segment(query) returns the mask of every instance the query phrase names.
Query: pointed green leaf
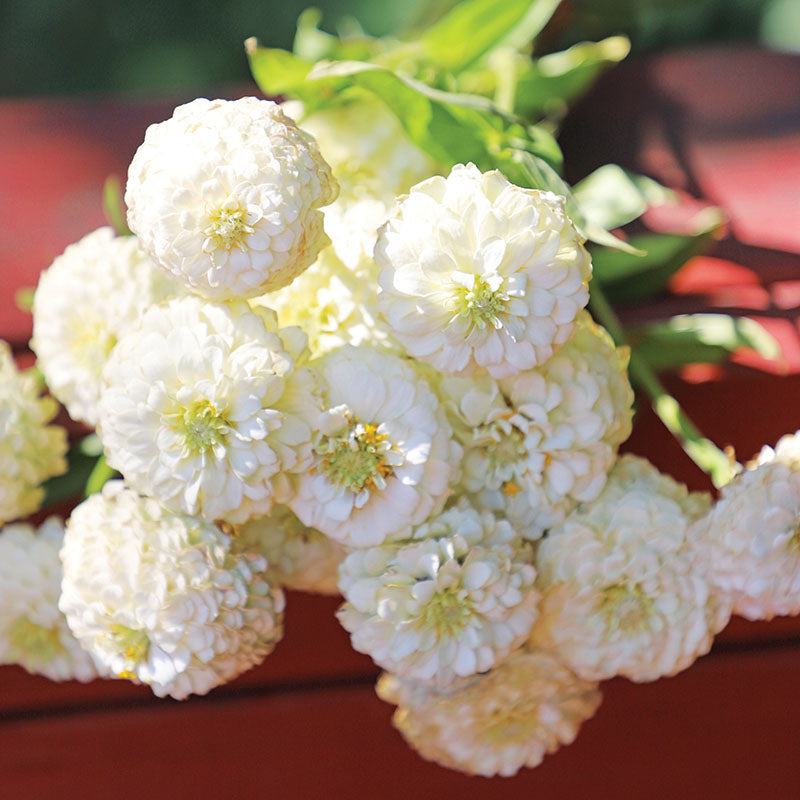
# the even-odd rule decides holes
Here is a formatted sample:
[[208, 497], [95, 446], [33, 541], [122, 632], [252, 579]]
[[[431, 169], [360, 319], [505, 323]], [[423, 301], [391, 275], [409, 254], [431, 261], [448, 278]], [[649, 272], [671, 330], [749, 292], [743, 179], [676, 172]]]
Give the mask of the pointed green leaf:
[[119, 177], [112, 174], [106, 180], [103, 188], [102, 203], [104, 212], [108, 221], [118, 236], [122, 236], [133, 235], [127, 224], [125, 207], [123, 199], [121, 184]]
[[564, 51], [543, 56], [530, 63], [518, 77], [515, 96], [515, 111], [522, 115], [543, 114], [554, 109], [561, 112], [588, 90], [603, 71], [626, 57], [630, 49], [630, 42], [625, 36], [613, 36], [598, 42], [585, 42], [577, 44]]
[[657, 371], [671, 370], [690, 363], [717, 363], [725, 361], [731, 353], [741, 348], [751, 348], [766, 358], [774, 360], [780, 356], [780, 348], [776, 340], [757, 322], [745, 317], [738, 318], [723, 314], [702, 314], [679, 315], [667, 320], [632, 327], [627, 330], [628, 340], [639, 356], [644, 359]]
[[268, 96], [274, 97], [279, 95], [288, 94], [296, 95], [312, 67], [312, 63], [282, 49], [268, 48], [261, 47], [254, 36], [245, 41], [245, 47], [253, 77], [262, 92]]
[[718, 209], [709, 208], [702, 212], [701, 226], [695, 235], [659, 234], [648, 234], [631, 238], [628, 243], [646, 254], [637, 256], [616, 250], [592, 248], [593, 270], [593, 279], [602, 285], [607, 295], [616, 302], [628, 302], [648, 297], [665, 288], [671, 276], [692, 257], [706, 251], [713, 243], [719, 234], [724, 222], [724, 217]]
[[523, 44], [539, 33], [559, 5], [558, 0], [504, 0], [500, 3], [495, 0], [463, 0], [423, 34], [421, 41], [423, 51], [429, 60], [438, 66], [456, 73], [479, 59], [497, 45], [508, 42], [510, 37], [523, 38]]
[[573, 193], [584, 214], [588, 220], [604, 228], [613, 228], [622, 226], [639, 217], [647, 209], [647, 199], [624, 169], [615, 164], [606, 164], [596, 170], [573, 186]]

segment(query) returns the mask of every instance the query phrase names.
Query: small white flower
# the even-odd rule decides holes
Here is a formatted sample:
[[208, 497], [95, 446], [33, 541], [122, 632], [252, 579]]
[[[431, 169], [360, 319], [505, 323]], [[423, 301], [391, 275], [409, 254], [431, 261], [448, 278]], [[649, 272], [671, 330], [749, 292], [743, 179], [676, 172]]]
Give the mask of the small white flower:
[[72, 511], [61, 552], [64, 573], [60, 606], [76, 638], [113, 674], [149, 684], [156, 695], [183, 699], [192, 693], [203, 694], [261, 662], [281, 637], [284, 600], [281, 590], [270, 587], [263, 576], [267, 561], [261, 556], [233, 553], [230, 538], [204, 519], [169, 513], [153, 499], [143, 498], [119, 481], [112, 481]]
[[90, 681], [98, 676], [96, 665], [72, 634], [63, 615], [58, 608], [62, 574], [59, 552], [64, 536], [63, 524], [58, 518], [50, 517], [37, 529], [27, 524], [11, 524], [0, 531], [0, 664], [19, 664], [31, 673], [41, 674], [55, 681], [73, 680]]
[[423, 758], [465, 773], [487, 777], [515, 775], [521, 767], [538, 767], [546, 754], [555, 752], [560, 746], [573, 742], [582, 723], [593, 716], [602, 699], [596, 684], [580, 679], [562, 665], [551, 653], [535, 649], [518, 651], [501, 665], [451, 693], [443, 694], [408, 684], [389, 674], [384, 674], [378, 682], [377, 691], [382, 700], [400, 705], [393, 716], [393, 723], [407, 741]]
[[411, 531], [413, 541], [352, 551], [341, 564], [339, 586], [347, 601], [336, 615], [350, 634], [354, 649], [369, 654], [377, 664], [404, 678], [425, 682], [442, 688], [455, 685], [462, 679], [493, 668], [526, 640], [535, 619], [538, 595], [533, 586], [535, 578], [531, 550], [506, 521], [498, 521], [491, 513], [474, 511], [465, 501]]
[[467, 375], [482, 367], [496, 378], [504, 378], [543, 363], [572, 335], [578, 310], [587, 304], [592, 262], [564, 209], [564, 199], [553, 194], [513, 186], [497, 170], [483, 174], [473, 165], [456, 165], [447, 178], [435, 177], [416, 185], [400, 203], [398, 212], [381, 228], [374, 255], [381, 268], [379, 306], [396, 338], [416, 357], [428, 361], [444, 373]]
[[297, 494], [289, 504], [302, 522], [351, 547], [377, 546], [389, 537], [402, 537], [408, 528], [441, 511], [450, 492], [449, 483], [456, 478], [461, 451], [435, 394], [411, 363], [399, 357], [370, 348], [345, 346], [322, 357], [315, 364], [323, 379], [323, 411], [317, 426], [320, 432], [311, 469], [297, 479]]
[[312, 428], [320, 409], [314, 373], [297, 363], [303, 356], [305, 337], [297, 328], [278, 329], [274, 313], [264, 308], [251, 312], [246, 303], [213, 304], [188, 296], [148, 310], [137, 325], [130, 329], [114, 349], [103, 372], [104, 385], [99, 404], [99, 430], [109, 464], [120, 471], [133, 488], [156, 498], [171, 510], [239, 523], [251, 517], [268, 513], [274, 501], [286, 502], [291, 492], [287, 473], [305, 472], [312, 458]]
[[64, 456], [67, 449], [66, 433], [63, 428], [48, 424], [58, 411], [57, 403], [51, 397], [40, 397], [40, 389], [33, 375], [18, 371], [7, 343], [0, 339], [0, 524], [36, 512], [45, 494], [40, 485], [50, 477], [63, 473], [67, 467]]
[[588, 680], [602, 680], [620, 674], [640, 683], [671, 675], [685, 669], [710, 648], [714, 636], [728, 621], [731, 606], [712, 593], [702, 560], [687, 535], [687, 526], [707, 509], [710, 501], [707, 495], [692, 494], [641, 458], [624, 455], [610, 474], [605, 489], [594, 502], [580, 506], [539, 544], [536, 561], [539, 576], [536, 583], [543, 597], [530, 642], [552, 650], [580, 676]]
[[529, 539], [538, 539], [545, 530], [560, 522], [577, 503], [590, 501], [600, 494], [619, 447], [631, 431], [633, 393], [627, 377], [628, 348], [616, 349], [607, 332], [592, 322], [587, 312], [579, 313], [576, 333], [565, 346], [541, 366], [498, 381], [487, 375], [443, 379], [440, 384], [458, 441], [464, 446], [462, 487], [479, 507], [486, 508], [508, 517], [517, 530]]
[[110, 228], [104, 226], [67, 248], [40, 277], [33, 304], [33, 335], [31, 346], [37, 356], [37, 362], [53, 395], [64, 404], [72, 418], [93, 426], [97, 423], [97, 406], [102, 368], [112, 348], [121, 334], [149, 306], [178, 293], [178, 288], [142, 253], [134, 236], [116, 237]]
[[283, 506], [275, 506], [269, 516], [254, 518], [240, 527], [235, 544], [237, 549], [262, 555], [268, 560], [266, 579], [275, 585], [297, 590], [333, 595], [339, 594], [337, 570], [345, 555], [344, 547], [315, 529], [304, 526], [289, 509]]
[[800, 460], [797, 454], [800, 447], [800, 433], [781, 438], [775, 449], [764, 447], [757, 461], [723, 488], [720, 499], [705, 519], [697, 523], [693, 530], [700, 543], [708, 548], [711, 580], [718, 591], [732, 599], [734, 613], [752, 619], [769, 619], [777, 615], [792, 615], [800, 613]]
[[406, 193], [412, 185], [439, 172], [439, 166], [411, 142], [395, 117], [381, 102], [374, 99], [361, 99], [341, 105], [335, 105], [303, 117], [303, 105], [297, 102], [285, 103], [283, 108], [316, 138], [322, 155], [330, 165], [341, 188], [338, 198], [324, 210], [325, 229], [337, 258], [351, 270], [358, 271], [365, 262], [371, 261], [378, 230], [393, 212], [396, 196]]
[[125, 199], [128, 206], [128, 223], [154, 261], [188, 289], [213, 299], [254, 296], [285, 285], [311, 264], [326, 241], [320, 208], [335, 199], [338, 188], [313, 139], [299, 128], [272, 102], [251, 97], [233, 101], [199, 99], [175, 109], [172, 119], [149, 127], [144, 140], [130, 165]]
[[309, 335], [309, 348], [314, 356], [320, 356], [345, 344], [359, 345], [366, 344], [397, 349], [402, 349], [389, 341], [387, 328], [377, 309], [377, 267], [373, 261], [363, 261], [359, 270], [352, 270], [339, 260], [332, 248], [327, 248], [320, 253], [316, 262], [286, 287], [253, 300], [251, 304], [266, 305], [276, 311], [281, 325], [298, 325]]

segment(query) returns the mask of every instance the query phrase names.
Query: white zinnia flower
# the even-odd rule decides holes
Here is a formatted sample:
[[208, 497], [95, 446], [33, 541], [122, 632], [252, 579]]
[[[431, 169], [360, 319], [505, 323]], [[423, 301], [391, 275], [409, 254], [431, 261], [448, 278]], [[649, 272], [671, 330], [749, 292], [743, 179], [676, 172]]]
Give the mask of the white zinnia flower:
[[428, 682], [441, 688], [455, 685], [460, 679], [491, 669], [525, 641], [535, 620], [538, 595], [533, 586], [536, 574], [529, 545], [525, 545], [506, 520], [499, 521], [489, 512], [476, 512], [465, 501], [411, 531], [413, 541], [352, 551], [341, 564], [339, 585], [347, 601], [336, 615], [350, 634], [354, 649], [369, 654], [377, 664], [404, 678]]
[[394, 115], [379, 100], [367, 98], [325, 108], [303, 117], [303, 105], [297, 102], [285, 103], [283, 107], [292, 117], [301, 121], [301, 126], [316, 138], [322, 155], [330, 165], [341, 188], [338, 198], [324, 209], [325, 229], [337, 257], [351, 270], [359, 270], [365, 262], [371, 261], [378, 230], [394, 211], [396, 196], [406, 193], [412, 185], [438, 172], [438, 165], [410, 141]]
[[312, 426], [320, 410], [315, 377], [307, 367], [298, 367], [306, 339], [297, 328], [278, 329], [274, 313], [262, 308], [252, 312], [245, 302], [218, 305], [188, 296], [149, 309], [116, 345], [103, 372], [104, 385], [99, 404], [99, 430], [109, 464], [120, 471], [133, 488], [156, 498], [171, 510], [237, 523], [269, 512], [274, 501], [286, 502], [291, 491], [286, 473], [304, 472], [312, 457]]
[[66, 433], [63, 428], [48, 424], [58, 411], [57, 403], [51, 397], [40, 397], [40, 388], [33, 374], [18, 371], [7, 343], [0, 339], [0, 524], [36, 512], [45, 493], [40, 484], [51, 477], [63, 473], [67, 467], [64, 456], [67, 449]]
[[388, 330], [377, 309], [377, 267], [373, 261], [364, 260], [359, 270], [352, 270], [339, 260], [332, 248], [327, 248], [320, 253], [316, 262], [286, 287], [251, 301], [255, 304], [268, 306], [276, 311], [281, 325], [298, 325], [309, 337], [309, 348], [314, 356], [320, 356], [345, 344], [359, 345], [365, 344], [402, 349], [388, 340]]
[[697, 523], [693, 530], [699, 541], [708, 548], [711, 580], [718, 591], [733, 600], [733, 612], [750, 619], [769, 619], [776, 615], [792, 615], [800, 613], [800, 459], [798, 455], [800, 437], [799, 433], [781, 438], [774, 450], [765, 446], [757, 461], [723, 488], [720, 499], [705, 519]]
[[580, 679], [562, 665], [551, 653], [535, 649], [518, 651], [501, 665], [451, 693], [426, 692], [403, 682], [393, 675], [384, 674], [378, 682], [377, 691], [382, 700], [400, 705], [393, 716], [393, 723], [412, 747], [424, 758], [446, 767], [473, 775], [492, 776], [513, 776], [522, 767], [537, 767], [547, 753], [554, 753], [561, 745], [573, 743], [582, 723], [593, 716], [602, 699], [596, 684]]
[[72, 634], [63, 615], [58, 608], [62, 575], [59, 553], [64, 534], [63, 524], [58, 518], [50, 517], [37, 530], [28, 524], [11, 524], [0, 531], [0, 664], [19, 664], [31, 673], [38, 673], [56, 681], [72, 680], [89, 681], [97, 677], [98, 673], [92, 659]]
[[337, 583], [339, 566], [345, 555], [344, 548], [338, 543], [316, 530], [303, 525], [289, 509], [283, 506], [275, 506], [269, 516], [252, 519], [239, 528], [235, 544], [237, 549], [262, 555], [268, 560], [267, 580], [272, 584], [298, 590], [333, 595], [339, 594]]
[[142, 253], [135, 236], [116, 237], [111, 228], [105, 227], [94, 231], [66, 249], [40, 277], [33, 304], [33, 335], [31, 346], [37, 356], [37, 362], [53, 395], [63, 403], [71, 417], [92, 426], [96, 425], [101, 372], [109, 353], [121, 334], [149, 306], [177, 293], [179, 289]]
[[411, 363], [399, 357], [369, 348], [345, 346], [322, 357], [315, 364], [324, 381], [323, 411], [317, 426], [320, 432], [313, 467], [298, 478], [298, 490], [290, 506], [304, 524], [316, 528], [345, 545], [359, 547], [378, 545], [388, 538], [402, 536], [411, 525], [419, 524], [442, 509], [450, 491], [449, 483], [456, 478], [461, 449], [452, 439], [452, 431], [435, 394]]
[[731, 607], [712, 593], [705, 571], [706, 567], [687, 535], [687, 526], [709, 507], [708, 495], [689, 494], [684, 486], [663, 475], [645, 460], [626, 454], [610, 474], [605, 489], [595, 501], [581, 506], [539, 544], [536, 561], [539, 576], [536, 583], [542, 594], [540, 614], [532, 633], [531, 644], [551, 649], [582, 678], [599, 681], [619, 674], [641, 683], [674, 674], [686, 668], [709, 649], [714, 636], [728, 621]]
[[298, 128], [275, 103], [250, 97], [234, 101], [199, 99], [175, 109], [172, 119], [149, 127], [144, 140], [130, 164], [125, 200], [128, 206], [128, 223], [154, 261], [188, 289], [213, 299], [253, 296], [285, 285], [311, 264], [326, 241], [320, 207], [331, 202], [339, 189], [313, 139]]
[[546, 361], [572, 335], [578, 310], [587, 304], [592, 262], [564, 208], [564, 199], [550, 193], [516, 187], [497, 171], [482, 173], [473, 165], [456, 165], [446, 179], [438, 176], [417, 184], [400, 203], [398, 212], [381, 228], [374, 254], [381, 268], [379, 306], [395, 336], [413, 356], [427, 361], [446, 374], [469, 374], [482, 367], [496, 378], [507, 377]]
[[204, 519], [169, 513], [153, 499], [143, 498], [119, 481], [110, 482], [72, 511], [61, 552], [64, 573], [60, 606], [75, 636], [94, 657], [116, 675], [148, 683], [156, 695], [183, 699], [192, 693], [203, 694], [261, 662], [281, 637], [284, 600], [281, 590], [270, 587], [262, 575], [267, 566], [264, 557], [232, 552], [230, 538]]
[[462, 487], [479, 507], [488, 508], [509, 518], [513, 525], [525, 536], [536, 540], [544, 530], [563, 521], [566, 513], [578, 503], [597, 498], [616, 457], [617, 448], [631, 433], [633, 393], [627, 377], [628, 348], [616, 349], [606, 331], [593, 323], [587, 312], [579, 312], [576, 334], [560, 351], [540, 367], [497, 381], [486, 375], [442, 379], [439, 389], [446, 398], [456, 436], [464, 447]]

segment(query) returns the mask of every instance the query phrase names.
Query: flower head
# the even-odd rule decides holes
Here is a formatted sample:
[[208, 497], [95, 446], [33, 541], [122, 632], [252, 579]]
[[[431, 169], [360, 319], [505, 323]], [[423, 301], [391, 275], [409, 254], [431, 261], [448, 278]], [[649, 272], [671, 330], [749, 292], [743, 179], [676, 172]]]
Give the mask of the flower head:
[[732, 600], [734, 613], [753, 619], [769, 619], [776, 615], [800, 614], [800, 457], [800, 433], [782, 437], [775, 448], [764, 447], [756, 461], [723, 488], [720, 499], [706, 517], [693, 526], [693, 534], [708, 551], [710, 578], [717, 591]]
[[32, 673], [38, 673], [56, 681], [70, 680], [89, 681], [99, 676], [92, 659], [73, 636], [62, 613], [58, 609], [62, 572], [59, 552], [64, 536], [63, 523], [52, 516], [37, 529], [25, 524], [8, 525], [0, 531], [0, 664], [19, 664]]
[[455, 166], [447, 178], [437, 176], [414, 186], [380, 232], [374, 255], [381, 268], [379, 306], [395, 336], [413, 356], [428, 361], [444, 373], [467, 375], [482, 367], [496, 378], [504, 378], [543, 363], [572, 335], [578, 310], [587, 304], [591, 261], [563, 207], [563, 199], [550, 193], [518, 188], [496, 171], [483, 174], [472, 164]]
[[636, 681], [649, 681], [679, 672], [710, 648], [714, 635], [726, 624], [731, 607], [714, 596], [705, 573], [705, 567], [687, 534], [688, 525], [709, 507], [708, 495], [694, 495], [643, 459], [624, 455], [609, 475], [607, 486], [595, 501], [580, 506], [542, 541], [537, 549], [538, 589], [543, 593], [539, 617], [531, 635], [531, 644], [553, 650], [569, 667], [586, 680], [602, 680], [619, 674]]
[[512, 776], [522, 767], [534, 767], [540, 764], [545, 755], [574, 740], [582, 723], [594, 714], [602, 699], [597, 685], [578, 678], [550, 653], [536, 649], [518, 651], [496, 668], [450, 693], [426, 691], [386, 673], [382, 676], [377, 687], [378, 695], [388, 702], [399, 704], [392, 722], [412, 747], [424, 758], [469, 774], [490, 777], [495, 775]]
[[33, 304], [33, 338], [30, 343], [50, 390], [64, 405], [72, 418], [94, 426], [97, 422], [97, 407], [102, 369], [112, 348], [125, 329], [135, 322], [146, 308], [178, 293], [178, 289], [142, 252], [135, 237], [117, 237], [110, 228], [104, 226], [67, 248], [40, 277]]
[[28, 515], [36, 511], [44, 495], [41, 485], [48, 478], [63, 473], [66, 469], [65, 453], [67, 449], [66, 433], [63, 428], [48, 424], [57, 412], [57, 403], [51, 397], [40, 397], [40, 389], [34, 376], [18, 371], [6, 342], [0, 340], [0, 525], [7, 521]]
[[539, 538], [544, 530], [558, 524], [577, 503], [590, 501], [600, 494], [619, 447], [631, 431], [633, 393], [627, 377], [628, 349], [616, 349], [607, 333], [593, 323], [586, 312], [579, 312], [576, 333], [565, 346], [541, 366], [498, 381], [487, 375], [443, 379], [440, 384], [457, 438], [464, 448], [462, 487], [479, 507], [487, 508], [505, 516], [529, 539]]
[[507, 521], [497, 521], [491, 513], [475, 511], [464, 501], [411, 531], [408, 542], [351, 551], [340, 567], [340, 587], [347, 601], [340, 609], [337, 618], [350, 633], [354, 649], [367, 653], [381, 666], [403, 677], [442, 687], [452, 686], [464, 678], [493, 668], [525, 640], [535, 619], [538, 596], [533, 587], [535, 577], [530, 546], [524, 544]]
[[75, 509], [68, 524], [61, 555], [64, 573], [60, 606], [75, 636], [91, 654], [114, 674], [149, 684], [156, 695], [183, 699], [192, 693], [203, 694], [262, 661], [282, 636], [283, 594], [263, 580], [267, 561], [261, 556], [234, 553], [230, 538], [204, 519], [169, 513], [154, 500], [143, 497], [114, 480]]
[[283, 506], [275, 506], [269, 515], [252, 519], [239, 528], [236, 543], [238, 549], [263, 555], [268, 563], [266, 578], [271, 584], [297, 590], [333, 595], [338, 595], [338, 568], [345, 555], [344, 548], [338, 543], [316, 530], [303, 525], [289, 509]]
[[255, 299], [251, 303], [268, 306], [276, 311], [281, 325], [298, 325], [309, 337], [309, 348], [314, 356], [320, 356], [345, 344], [358, 345], [364, 344], [397, 349], [397, 345], [390, 342], [387, 329], [377, 310], [377, 268], [373, 261], [364, 261], [359, 270], [351, 270], [337, 256], [331, 247], [320, 252], [318, 260], [288, 286]]
[[333, 201], [339, 189], [313, 139], [294, 125], [275, 103], [250, 97], [234, 101], [199, 99], [175, 109], [172, 119], [150, 127], [130, 166], [126, 195], [129, 225], [155, 262], [190, 290], [212, 299], [254, 296], [287, 284], [313, 262], [326, 240], [319, 208]]
[[319, 433], [311, 470], [297, 477], [297, 494], [289, 505], [302, 522], [347, 545], [359, 547], [377, 545], [390, 537], [402, 537], [407, 529], [441, 510], [450, 491], [449, 482], [456, 477], [461, 448], [451, 439], [452, 432], [436, 396], [411, 363], [399, 357], [367, 347], [343, 347], [322, 357], [315, 364], [323, 380], [323, 410], [317, 426]]
[[285, 502], [291, 493], [287, 474], [306, 471], [312, 458], [312, 426], [319, 412], [315, 375], [298, 363], [304, 357], [305, 337], [298, 329], [278, 329], [274, 313], [266, 309], [250, 310], [246, 303], [213, 304], [188, 296], [148, 310], [141, 319], [117, 344], [103, 372], [104, 385], [99, 404], [100, 432], [109, 464], [120, 471], [134, 489], [155, 497], [172, 510], [237, 523], [269, 512], [274, 501]]

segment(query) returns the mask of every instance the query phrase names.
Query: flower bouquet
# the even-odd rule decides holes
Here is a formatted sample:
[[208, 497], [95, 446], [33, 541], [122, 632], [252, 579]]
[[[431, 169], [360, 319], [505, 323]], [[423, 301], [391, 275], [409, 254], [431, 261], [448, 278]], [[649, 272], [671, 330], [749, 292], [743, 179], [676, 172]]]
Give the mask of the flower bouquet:
[[[0, 355], [0, 663], [16, 663], [56, 680], [112, 677], [148, 684], [157, 696], [204, 694], [264, 660], [281, 640], [285, 588], [344, 595], [338, 618], [356, 647], [384, 670], [377, 693], [397, 707], [394, 724], [423, 757], [474, 775], [512, 775], [570, 741], [600, 704], [599, 682], [617, 675], [645, 682], [676, 674], [706, 652], [733, 612], [755, 620], [800, 612], [800, 439], [789, 435], [745, 466], [700, 434], [659, 381], [655, 368], [680, 341], [709, 361], [743, 344], [770, 354], [775, 345], [754, 322], [686, 317], [638, 331], [634, 348], [613, 310], [614, 293], [655, 291], [681, 262], [657, 246], [647, 253], [616, 230], [671, 194], [654, 182], [607, 164], [573, 188], [564, 183], [555, 133], [566, 109], [602, 69], [625, 56], [628, 42], [619, 37], [533, 58], [530, 51], [558, 2], [466, 0], [416, 37], [374, 39], [356, 31], [337, 38], [319, 30], [313, 11], [300, 19], [294, 54], [245, 43], [254, 76], [268, 99], [194, 100], [149, 129], [130, 166], [123, 209], [112, 183], [105, 193], [110, 226], [84, 236], [44, 271], [31, 301], [36, 369], [20, 373], [5, 347]], [[638, 456], [617, 456], [633, 422], [634, 384], [721, 492], [720, 499], [688, 490]], [[73, 494], [77, 475], [85, 496], [66, 521], [14, 522]], [[694, 247], [711, 239], [722, 222], [712, 209], [694, 235], [669, 240]], [[68, 444], [53, 397], [92, 432]]]

